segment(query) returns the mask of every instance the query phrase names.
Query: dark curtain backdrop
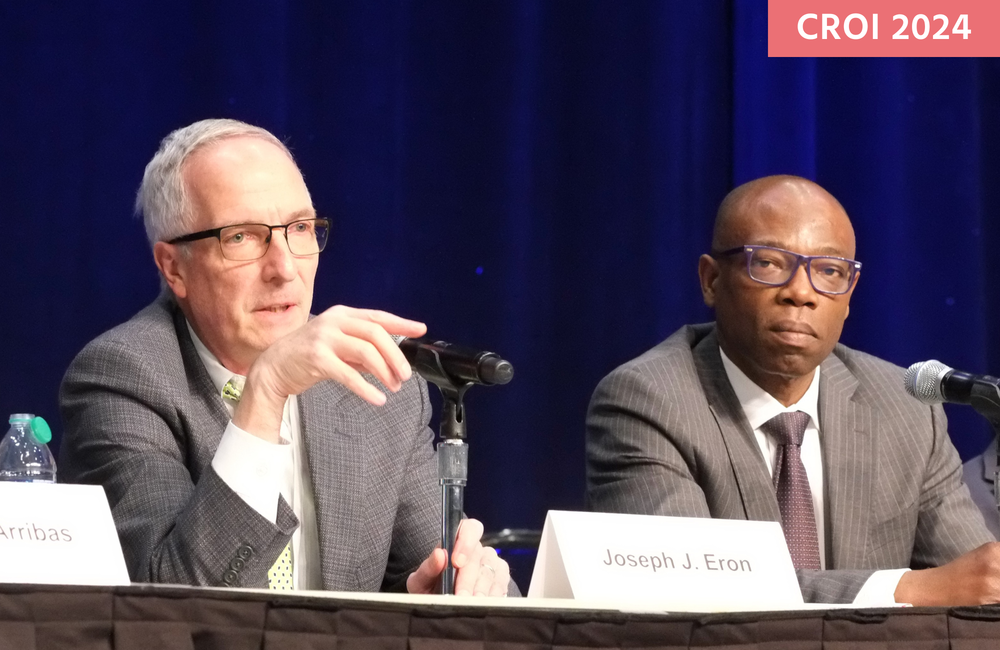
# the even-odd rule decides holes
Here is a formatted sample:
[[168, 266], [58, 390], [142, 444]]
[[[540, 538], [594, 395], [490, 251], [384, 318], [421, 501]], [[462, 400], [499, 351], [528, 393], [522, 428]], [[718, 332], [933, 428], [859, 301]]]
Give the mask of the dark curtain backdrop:
[[[65, 367], [88, 340], [132, 315], [157, 295], [158, 282], [140, 223], [131, 217], [134, 192], [159, 139], [174, 128], [204, 117], [234, 117], [264, 126], [288, 142], [303, 170], [319, 211], [335, 220], [334, 239], [320, 263], [314, 309], [339, 303], [381, 308], [425, 320], [436, 337], [499, 351], [516, 365], [516, 380], [506, 388], [474, 389], [468, 397], [472, 471], [466, 509], [492, 527], [541, 525], [546, 509], [583, 507], [583, 418], [593, 386], [611, 369], [655, 344], [684, 323], [709, 319], [696, 280], [696, 257], [708, 247], [715, 206], [733, 185], [769, 173], [796, 173], [815, 179], [839, 197], [854, 220], [864, 269], [844, 336], [847, 343], [905, 365], [931, 356], [970, 371], [1000, 370], [992, 323], [996, 322], [1000, 113], [1000, 64], [991, 60], [766, 59], [766, 2], [734, 0], [311, 1], [15, 2], [0, 3], [0, 258], [4, 267], [0, 351], [0, 412], [31, 411], [46, 416], [60, 435], [56, 392]], [[989, 432], [974, 414], [953, 409], [952, 436], [965, 457], [984, 446]]]

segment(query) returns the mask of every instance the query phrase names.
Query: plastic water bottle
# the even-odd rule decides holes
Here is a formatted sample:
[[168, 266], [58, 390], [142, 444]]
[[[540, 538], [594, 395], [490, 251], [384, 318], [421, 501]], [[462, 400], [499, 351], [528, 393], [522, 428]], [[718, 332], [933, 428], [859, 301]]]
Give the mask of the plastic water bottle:
[[32, 414], [11, 414], [9, 421], [11, 427], [0, 444], [0, 480], [6, 481], [56, 483], [56, 466], [54, 458], [46, 443], [51, 440], [51, 431], [46, 421], [41, 417], [36, 417]]

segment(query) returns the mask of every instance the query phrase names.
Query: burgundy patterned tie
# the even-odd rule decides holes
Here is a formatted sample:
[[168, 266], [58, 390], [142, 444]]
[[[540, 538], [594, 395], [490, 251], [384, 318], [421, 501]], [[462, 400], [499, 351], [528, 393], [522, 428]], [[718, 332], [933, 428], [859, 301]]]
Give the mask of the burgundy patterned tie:
[[774, 438], [778, 445], [773, 475], [773, 480], [782, 521], [782, 527], [795, 569], [821, 569], [816, 523], [811, 493], [805, 469], [801, 459], [801, 446], [805, 430], [810, 419], [809, 415], [800, 411], [779, 414], [764, 424], [761, 429]]

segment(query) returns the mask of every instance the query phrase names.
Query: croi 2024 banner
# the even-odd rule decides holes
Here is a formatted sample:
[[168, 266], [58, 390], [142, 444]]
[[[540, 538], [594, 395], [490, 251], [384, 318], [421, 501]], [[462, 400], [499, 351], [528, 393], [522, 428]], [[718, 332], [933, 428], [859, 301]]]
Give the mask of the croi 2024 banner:
[[768, 55], [774, 57], [1000, 57], [1000, 0], [768, 0]]

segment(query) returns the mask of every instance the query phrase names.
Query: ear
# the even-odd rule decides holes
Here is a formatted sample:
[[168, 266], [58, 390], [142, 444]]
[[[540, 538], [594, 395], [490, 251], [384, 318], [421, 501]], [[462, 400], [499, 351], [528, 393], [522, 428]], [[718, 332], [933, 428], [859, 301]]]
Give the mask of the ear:
[[178, 246], [164, 242], [158, 242], [154, 244], [153, 251], [154, 260], [166, 284], [177, 298], [182, 299], [186, 297], [186, 284], [184, 278], [184, 266], [181, 252]]
[[714, 308], [716, 297], [716, 289], [715, 285], [720, 275], [720, 268], [716, 259], [704, 253], [699, 259], [698, 271], [701, 289], [703, 294], [703, 300], [708, 307]]

